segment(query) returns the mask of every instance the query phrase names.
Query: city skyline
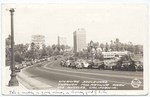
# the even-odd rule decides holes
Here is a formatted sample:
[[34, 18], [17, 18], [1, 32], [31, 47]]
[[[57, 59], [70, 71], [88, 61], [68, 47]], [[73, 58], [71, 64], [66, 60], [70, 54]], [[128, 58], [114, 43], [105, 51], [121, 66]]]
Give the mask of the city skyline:
[[[110, 42], [110, 40], [114, 40], [117, 38], [119, 38], [121, 42], [126, 43], [130, 41], [134, 44], [144, 44], [148, 40], [144, 37], [148, 35], [147, 34], [148, 29], [147, 24], [147, 7], [144, 5], [103, 5], [97, 4], [89, 5], [79, 4], [76, 8], [76, 4], [72, 4], [68, 5], [64, 4], [57, 5], [53, 4], [44, 4], [44, 6], [38, 5], [39, 4], [33, 5], [27, 5], [23, 4], [19, 5], [8, 4], [2, 7], [2, 31], [5, 35], [5, 39], [10, 33], [10, 13], [5, 10], [11, 8], [9, 7], [13, 7], [15, 8], [14, 19], [14, 24], [15, 42], [16, 44], [21, 43], [30, 43], [31, 37], [33, 35], [39, 34], [45, 36], [45, 43], [48, 45], [57, 44], [57, 36], [62, 36], [67, 38], [68, 44], [68, 45], [73, 46], [73, 42], [72, 33], [75, 30], [79, 28], [84, 28], [86, 31], [87, 37], [86, 41], [89, 42], [92, 40], [95, 42], [103, 43]], [[121, 13], [119, 15], [115, 15], [119, 13]]]

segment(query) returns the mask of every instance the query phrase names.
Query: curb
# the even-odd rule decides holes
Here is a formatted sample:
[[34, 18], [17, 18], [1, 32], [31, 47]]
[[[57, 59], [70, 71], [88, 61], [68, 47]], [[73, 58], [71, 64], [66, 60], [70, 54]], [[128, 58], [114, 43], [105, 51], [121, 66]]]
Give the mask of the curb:
[[[41, 81], [35, 79], [30, 77], [30, 76], [27, 75], [22, 72], [26, 69], [22, 70], [19, 74], [18, 72], [17, 77], [20, 83], [28, 89], [31, 90], [37, 90], [46, 89], [50, 89], [53, 87], [51, 86], [46, 84], [41, 82]], [[29, 66], [28, 68], [30, 68]]]

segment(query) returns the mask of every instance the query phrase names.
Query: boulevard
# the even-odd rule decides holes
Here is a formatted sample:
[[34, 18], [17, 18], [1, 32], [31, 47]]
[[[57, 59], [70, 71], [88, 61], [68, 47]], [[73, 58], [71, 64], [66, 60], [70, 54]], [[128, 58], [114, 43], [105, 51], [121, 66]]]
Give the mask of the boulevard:
[[[53, 60], [40, 63], [26, 68], [22, 70], [23, 73], [35, 79], [53, 87], [53, 89], [61, 89], [66, 90], [71, 89], [81, 89], [86, 90], [95, 89], [114, 90], [112, 89], [119, 90], [132, 90], [136, 89], [140, 90], [143, 89], [143, 72], [139, 72], [123, 71], [102, 70], [94, 69], [73, 69], [59, 66], [62, 59], [57, 59], [59, 60]], [[89, 83], [93, 85], [93, 81], [99, 82], [97, 81], [104, 81], [103, 86], [104, 84], [111, 87], [108, 88], [101, 88], [103, 87], [96, 88], [91, 87], [88, 85]], [[141, 83], [140, 87], [136, 88], [133, 88], [131, 84], [131, 81], [136, 78], [141, 82]], [[78, 81], [77, 85], [73, 86], [68, 88], [68, 85], [73, 84], [75, 83], [67, 83], [73, 81]], [[64, 88], [60, 87], [62, 86], [66, 86]], [[86, 84], [83, 83], [85, 82]], [[99, 85], [98, 83], [97, 85]]]

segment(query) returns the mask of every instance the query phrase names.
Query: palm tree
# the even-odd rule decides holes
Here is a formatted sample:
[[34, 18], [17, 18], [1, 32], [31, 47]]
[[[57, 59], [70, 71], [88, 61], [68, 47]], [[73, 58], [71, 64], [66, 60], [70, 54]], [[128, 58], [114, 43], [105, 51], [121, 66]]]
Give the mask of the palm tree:
[[105, 46], [105, 51], [108, 52], [109, 50], [109, 46], [107, 42]]
[[116, 51], [119, 51], [120, 50], [119, 47], [120, 49], [119, 45], [120, 43], [118, 38], [117, 37], [115, 42], [116, 46]]
[[104, 44], [102, 43], [101, 42], [100, 47], [102, 50], [103, 52], [104, 50]]
[[110, 46], [111, 51], [114, 51], [114, 44], [112, 39], [110, 42], [111, 43]]

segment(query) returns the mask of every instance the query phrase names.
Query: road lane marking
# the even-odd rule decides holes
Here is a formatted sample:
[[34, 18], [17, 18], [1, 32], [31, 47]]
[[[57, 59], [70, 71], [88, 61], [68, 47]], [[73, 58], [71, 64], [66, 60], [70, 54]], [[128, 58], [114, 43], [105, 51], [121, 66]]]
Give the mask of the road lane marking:
[[[91, 73], [85, 72], [87, 73], [83, 72], [73, 71], [69, 71], [58, 69], [50, 68], [46, 66], [50, 64], [49, 63], [47, 64], [46, 64], [42, 67], [44, 68], [52, 70], [60, 71], [73, 73], [82, 74], [96, 75], [103, 76], [111, 77], [122, 78], [134, 79], [135, 77], [136, 76], [131, 76], [119, 75], [115, 75], [105, 74], [101, 74]], [[143, 77], [137, 77], [135, 78], [142, 79], [143, 79]]]

